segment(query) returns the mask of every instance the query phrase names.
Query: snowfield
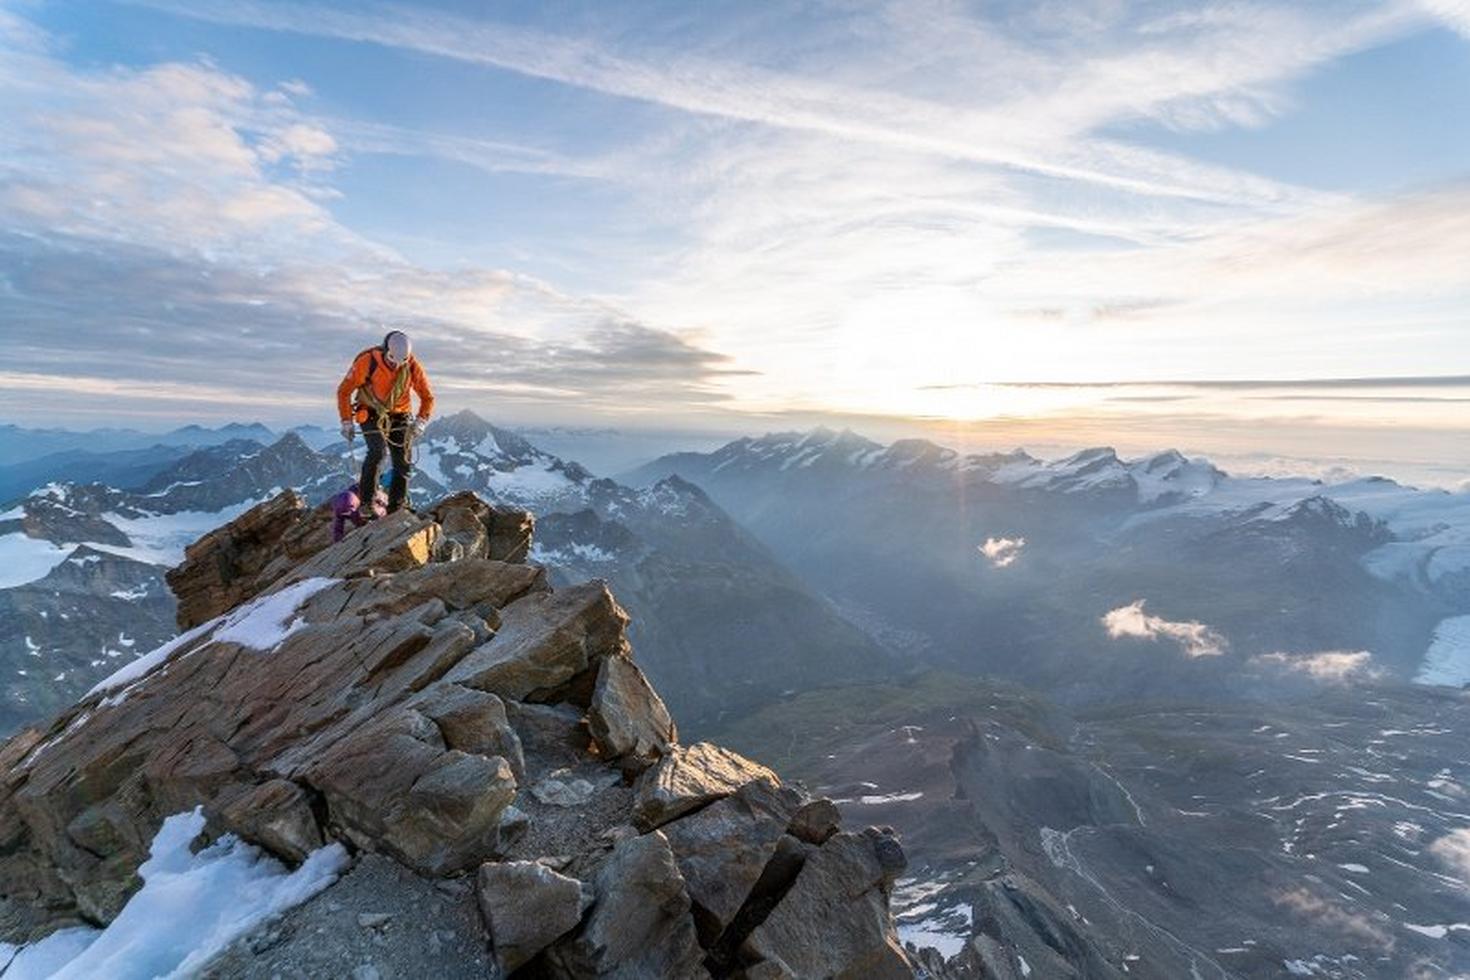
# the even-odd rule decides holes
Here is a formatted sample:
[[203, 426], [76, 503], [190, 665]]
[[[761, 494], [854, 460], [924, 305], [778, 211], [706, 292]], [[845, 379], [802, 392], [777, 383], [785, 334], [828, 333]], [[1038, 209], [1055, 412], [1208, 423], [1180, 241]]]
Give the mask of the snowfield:
[[73, 549], [73, 545], [59, 545], [18, 533], [13, 533], [0, 537], [0, 588], [11, 588], [43, 578], [70, 555]]
[[138, 868], [144, 884], [112, 923], [102, 930], [80, 927], [58, 931], [42, 941], [18, 949], [0, 944], [0, 969], [6, 980], [147, 980], [191, 977], [225, 946], [271, 916], [300, 904], [334, 883], [351, 862], [341, 843], [333, 843], [312, 853], [295, 872], [231, 834], [193, 855], [189, 847], [206, 825], [201, 808], [167, 818], [152, 842], [149, 859]]

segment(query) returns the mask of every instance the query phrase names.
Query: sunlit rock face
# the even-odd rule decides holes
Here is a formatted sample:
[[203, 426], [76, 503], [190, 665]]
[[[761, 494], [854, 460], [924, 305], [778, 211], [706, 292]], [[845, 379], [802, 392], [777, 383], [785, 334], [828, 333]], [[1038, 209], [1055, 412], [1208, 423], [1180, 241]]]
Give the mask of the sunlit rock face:
[[[532, 966], [558, 976], [804, 976], [813, 967], [810, 927], [819, 912], [829, 943], [818, 958], [824, 975], [903, 976], [913, 973], [895, 938], [887, 900], [903, 854], [888, 832], [811, 831], [817, 805], [763, 766], [711, 744], [682, 747], [664, 702], [632, 660], [627, 615], [599, 580], [552, 591], [541, 566], [527, 563], [534, 525], [531, 514], [458, 493], [419, 513], [399, 512], [331, 542], [322, 513], [287, 491], [195, 542], [167, 579], [178, 598], [179, 637], [107, 678], [43, 729], [28, 729], [0, 746], [0, 939], [22, 943], [75, 923], [107, 924], [141, 884], [137, 873], [164, 818], [202, 806], [209, 838], [232, 833], [292, 865], [335, 841], [433, 879], [476, 881], [485, 948], [503, 970]], [[528, 889], [547, 914], [529, 918], [506, 898], [508, 888]]]

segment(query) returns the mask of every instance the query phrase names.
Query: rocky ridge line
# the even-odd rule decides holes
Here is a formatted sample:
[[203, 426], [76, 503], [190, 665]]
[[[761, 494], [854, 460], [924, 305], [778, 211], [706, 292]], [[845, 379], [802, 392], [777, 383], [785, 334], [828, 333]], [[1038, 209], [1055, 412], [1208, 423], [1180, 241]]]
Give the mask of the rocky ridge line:
[[905, 859], [886, 830], [842, 831], [830, 800], [814, 800], [749, 759], [707, 743], [682, 746], [663, 703], [631, 658], [626, 616], [600, 581], [552, 592], [540, 567], [526, 563], [534, 526], [530, 513], [490, 506], [470, 493], [450, 496], [422, 514], [400, 513], [330, 543], [325, 516], [288, 491], [199, 540], [167, 578], [179, 600], [180, 637], [134, 678], [88, 695], [43, 730], [26, 730], [0, 745], [0, 939], [27, 942], [71, 923], [107, 924], [139, 886], [137, 871], [164, 816], [202, 805], [212, 834], [234, 833], [292, 864], [331, 840], [437, 880], [473, 880], [497, 975], [573, 977], [907, 977], [914, 973], [894, 934], [887, 899]]

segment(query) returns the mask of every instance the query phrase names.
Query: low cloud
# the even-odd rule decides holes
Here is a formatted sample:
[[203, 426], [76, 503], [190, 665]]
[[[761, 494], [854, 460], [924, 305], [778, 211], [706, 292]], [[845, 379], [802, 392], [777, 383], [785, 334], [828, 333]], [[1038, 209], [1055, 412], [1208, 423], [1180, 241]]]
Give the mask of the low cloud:
[[1350, 911], [1303, 888], [1297, 888], [1278, 893], [1274, 898], [1275, 903], [1320, 928], [1337, 933], [1351, 940], [1370, 943], [1391, 950], [1394, 945], [1394, 938], [1366, 915]]
[[1470, 828], [1460, 828], [1433, 842], [1429, 847], [1430, 852], [1452, 870], [1454, 874], [1470, 886]]
[[[353, 353], [376, 342], [389, 327], [408, 330], [445, 405], [565, 405], [583, 412], [712, 407], [728, 398], [720, 382], [740, 374], [725, 356], [686, 336], [642, 323], [608, 306], [567, 296], [534, 279], [494, 270], [435, 271], [386, 261], [369, 278], [343, 263], [285, 263], [269, 275], [188, 255], [174, 256], [146, 246], [7, 235], [0, 230], [0, 268], [11, 269], [8, 292], [0, 300], [9, 340], [29, 351], [25, 365], [5, 371], [0, 413], [60, 416], [82, 405], [126, 403], [129, 411], [166, 417], [299, 416], [313, 406], [324, 415], [332, 412], [332, 390]], [[301, 336], [311, 337], [311, 356], [302, 359]]]
[[1140, 599], [1132, 604], [1112, 610], [1102, 617], [1102, 622], [1110, 637], [1115, 639], [1132, 638], [1155, 641], [1168, 640], [1176, 642], [1187, 657], [1194, 658], [1218, 656], [1226, 652], [1229, 644], [1224, 637], [1212, 628], [1198, 622], [1174, 622], [1145, 612], [1145, 600]]
[[1018, 560], [1026, 543], [1025, 538], [998, 538], [990, 537], [978, 549], [982, 555], [988, 559], [994, 568], [1004, 568], [1008, 567]]
[[1250, 663], [1305, 675], [1323, 682], [1343, 683], [1351, 679], [1377, 676], [1380, 672], [1372, 665], [1372, 654], [1366, 651], [1326, 651], [1312, 654], [1292, 654], [1280, 652], [1260, 655], [1251, 658]]

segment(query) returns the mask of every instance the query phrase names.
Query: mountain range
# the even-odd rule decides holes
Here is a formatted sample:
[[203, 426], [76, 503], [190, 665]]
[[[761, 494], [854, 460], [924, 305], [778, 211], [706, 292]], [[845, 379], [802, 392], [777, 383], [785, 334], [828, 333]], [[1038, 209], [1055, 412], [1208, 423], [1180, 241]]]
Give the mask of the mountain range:
[[[694, 724], [836, 678], [885, 676], [893, 658], [799, 581], [695, 486], [674, 478], [639, 490], [594, 476], [582, 466], [545, 453], [520, 436], [464, 412], [434, 421], [417, 448], [416, 501], [468, 489], [500, 503], [530, 508], [542, 516], [536, 556], [562, 584], [602, 577], [618, 588], [635, 621], [631, 632], [647, 668], [683, 721]], [[173, 610], [159, 573], [183, 558], [185, 544], [286, 488], [298, 490], [316, 505], [354, 480], [361, 446], [315, 450], [294, 432], [268, 445], [239, 439], [191, 451], [132, 491], [95, 483], [51, 483], [11, 503], [0, 520], [0, 613], [0, 730], [43, 717], [87, 689], [130, 649], [142, 652], [171, 634]], [[86, 630], [71, 630], [73, 621], [86, 621]], [[146, 584], [117, 587], [122, 578]]]
[[926, 663], [1013, 679], [1071, 704], [1162, 697], [1272, 697], [1299, 693], [1333, 670], [1457, 684], [1470, 682], [1470, 646], [1460, 641], [1470, 603], [1470, 495], [1418, 490], [1378, 478], [1330, 484], [1307, 479], [1234, 478], [1205, 461], [1170, 452], [1129, 461], [1102, 447], [1050, 463], [1017, 453], [966, 456], [917, 439], [882, 446], [849, 432], [818, 430], [735, 441], [712, 453], [668, 455], [622, 477], [635, 485], [675, 475], [698, 485], [799, 575], [856, 620], [871, 622], [908, 641]]
[[[641, 663], [683, 726], [726, 743], [835, 798], [848, 815], [899, 829], [913, 863], [892, 896], [900, 927], [931, 977], [1452, 977], [1469, 968], [1470, 770], [1464, 765], [1470, 664], [1470, 495], [1416, 489], [1390, 481], [1239, 478], [1175, 451], [1129, 460], [1104, 447], [1048, 462], [1021, 452], [967, 456], [919, 439], [884, 446], [852, 433], [821, 429], [736, 440], [710, 452], [672, 454], [609, 480], [467, 412], [434, 422], [418, 448], [417, 502], [459, 489], [538, 514], [533, 560], [560, 589], [603, 578], [628, 609]], [[355, 462], [341, 442], [318, 450], [291, 434], [268, 445], [245, 441], [191, 451], [135, 489], [60, 483], [35, 490], [0, 514], [0, 562], [11, 586], [0, 591], [0, 657], [8, 727], [52, 713], [130, 656], [173, 634], [174, 606], [160, 579], [191, 538], [290, 486], [316, 504], [346, 482]]]

